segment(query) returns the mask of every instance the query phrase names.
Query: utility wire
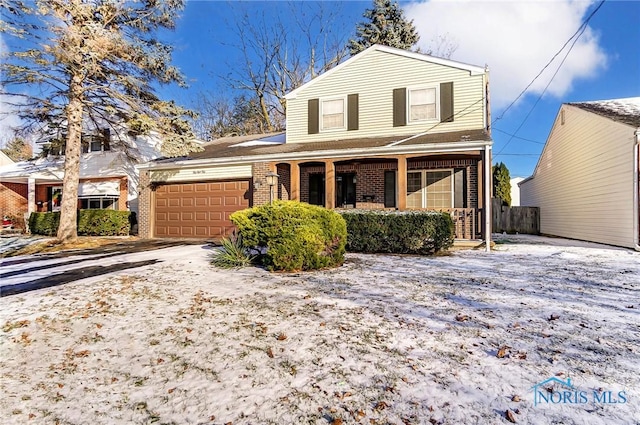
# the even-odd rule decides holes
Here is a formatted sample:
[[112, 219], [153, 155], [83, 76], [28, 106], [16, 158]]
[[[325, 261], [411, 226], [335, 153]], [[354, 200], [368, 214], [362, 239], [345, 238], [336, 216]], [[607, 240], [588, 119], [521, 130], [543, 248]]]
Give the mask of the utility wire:
[[585, 20], [578, 29], [564, 44], [558, 51], [526, 87], [522, 91], [502, 112], [500, 116], [496, 118], [492, 121], [492, 125], [497, 121], [503, 118], [506, 113], [527, 91], [533, 84], [553, 62], [560, 54], [576, 35], [579, 37], [584, 31], [590, 20], [601, 7], [604, 4], [605, 0], [602, 0], [594, 10]]
[[[533, 111], [555, 78], [562, 67], [568, 56], [581, 36], [586, 30], [591, 19], [602, 6], [606, 0], [602, 0], [590, 15], [585, 20], [578, 30], [564, 45], [561, 51], [567, 44], [573, 40], [567, 52], [558, 66], [558, 67], [547, 84], [534, 103], [525, 117], [506, 143], [495, 156], [496, 157], [502, 154], [502, 153], [513, 139], [526, 122]], [[560, 52], [559, 52], [552, 58], [552, 62], [557, 57]], [[543, 68], [543, 72], [548, 67], [551, 62], [550, 62]], [[533, 81], [526, 87], [528, 88], [533, 82]], [[536, 78], [542, 73], [541, 71]], [[514, 101], [509, 107], [515, 103]], [[521, 93], [518, 98], [523, 94]]]
[[513, 134], [497, 128], [496, 127], [492, 127], [492, 131], [496, 131], [504, 134], [510, 136], [514, 137], [514, 138], [533, 143], [543, 145], [546, 143], [542, 142], [517, 136]]

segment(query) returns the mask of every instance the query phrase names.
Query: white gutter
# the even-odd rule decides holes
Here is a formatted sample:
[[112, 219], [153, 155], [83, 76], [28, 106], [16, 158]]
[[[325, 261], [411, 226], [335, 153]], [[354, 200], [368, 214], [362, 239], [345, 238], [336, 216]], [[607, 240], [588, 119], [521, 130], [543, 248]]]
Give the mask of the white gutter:
[[634, 159], [633, 157], [634, 165], [633, 188], [634, 192], [633, 197], [633, 221], [634, 243], [634, 248], [636, 251], [640, 251], [639, 233], [639, 183], [639, 169], [640, 147], [640, 127], [634, 133], [635, 138], [634, 153]]
[[224, 158], [211, 158], [195, 160], [182, 160], [164, 164], [152, 163], [137, 165], [136, 169], [145, 169], [156, 170], [182, 168], [193, 168], [202, 166], [277, 161], [308, 160], [335, 158], [365, 156], [370, 157], [400, 154], [417, 153], [448, 152], [461, 152], [471, 150], [481, 150], [491, 145], [492, 141], [482, 141], [462, 142], [458, 141], [448, 143], [432, 144], [428, 145], [426, 150], [424, 145], [417, 146], [413, 145], [391, 147], [387, 146], [368, 148], [360, 148], [344, 150], [309, 151], [293, 153], [278, 153], [262, 155], [249, 155]]

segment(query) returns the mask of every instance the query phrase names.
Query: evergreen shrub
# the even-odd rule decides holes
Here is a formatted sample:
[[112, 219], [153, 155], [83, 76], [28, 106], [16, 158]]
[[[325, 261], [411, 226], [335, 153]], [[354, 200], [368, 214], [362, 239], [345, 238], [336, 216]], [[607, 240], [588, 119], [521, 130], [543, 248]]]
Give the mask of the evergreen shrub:
[[[77, 226], [78, 235], [103, 236], [124, 236], [129, 235], [130, 228], [129, 211], [104, 210], [96, 209], [78, 210], [78, 228]], [[60, 216], [60, 212], [51, 212], [41, 213], [33, 212], [29, 218], [29, 227], [32, 234], [36, 234], [48, 236], [52, 236], [56, 235], [59, 224]]]
[[453, 220], [449, 214], [444, 212], [420, 211], [401, 212], [391, 211], [378, 211], [346, 210], [340, 212], [347, 224], [348, 237], [347, 250], [351, 252], [376, 253], [423, 254], [433, 254], [449, 248], [453, 244], [454, 234]]
[[254, 249], [259, 255], [257, 260], [269, 270], [278, 271], [312, 270], [340, 266], [344, 261], [347, 229], [344, 219], [338, 213], [321, 207], [295, 201], [276, 201], [270, 204], [251, 208], [236, 212], [231, 215], [231, 221], [237, 226], [245, 246]]

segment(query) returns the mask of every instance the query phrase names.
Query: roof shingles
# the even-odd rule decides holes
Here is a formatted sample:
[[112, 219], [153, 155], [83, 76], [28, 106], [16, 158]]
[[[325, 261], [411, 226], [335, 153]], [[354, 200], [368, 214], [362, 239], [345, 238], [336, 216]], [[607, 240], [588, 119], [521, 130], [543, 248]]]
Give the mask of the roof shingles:
[[573, 102], [568, 104], [596, 114], [613, 120], [618, 122], [636, 127], [640, 127], [640, 97], [634, 97], [630, 98], [625, 98], [609, 100], [582, 102]]

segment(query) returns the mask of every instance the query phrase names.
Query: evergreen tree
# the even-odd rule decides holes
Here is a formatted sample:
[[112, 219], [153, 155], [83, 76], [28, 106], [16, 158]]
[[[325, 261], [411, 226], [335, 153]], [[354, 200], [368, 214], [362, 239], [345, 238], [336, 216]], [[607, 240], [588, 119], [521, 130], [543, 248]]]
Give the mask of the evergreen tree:
[[0, 84], [11, 99], [22, 99], [11, 103], [15, 112], [24, 120], [40, 127], [55, 129], [66, 139], [63, 191], [58, 239], [64, 243], [77, 240], [76, 220], [82, 134], [88, 124], [98, 127], [106, 124], [115, 130], [124, 123], [133, 134], [158, 133], [163, 141], [162, 150], [166, 156], [179, 156], [198, 149], [188, 118], [195, 114], [169, 101], [162, 101], [155, 94], [156, 85], [173, 84], [184, 85], [184, 80], [178, 69], [170, 65], [172, 48], [159, 39], [158, 32], [173, 29], [179, 12], [184, 8], [184, 0], [149, 0], [140, 2], [101, 0], [0, 0], [0, 32], [4, 33], [9, 52], [0, 60]]
[[16, 137], [8, 142], [5, 147], [1, 151], [7, 155], [11, 159], [16, 162], [31, 159], [33, 155], [33, 150], [30, 144], [20, 137]]
[[399, 7], [397, 1], [385, 0], [373, 0], [373, 9], [367, 9], [363, 15], [368, 21], [358, 24], [356, 28], [356, 39], [349, 39], [348, 48], [352, 56], [375, 44], [379, 44], [402, 49], [409, 50], [418, 42], [419, 37], [412, 20], [410, 22], [405, 18], [404, 13]]
[[503, 203], [510, 207], [511, 204], [511, 191], [510, 174], [507, 166], [501, 162], [493, 166], [493, 197], [496, 198], [501, 199]]

